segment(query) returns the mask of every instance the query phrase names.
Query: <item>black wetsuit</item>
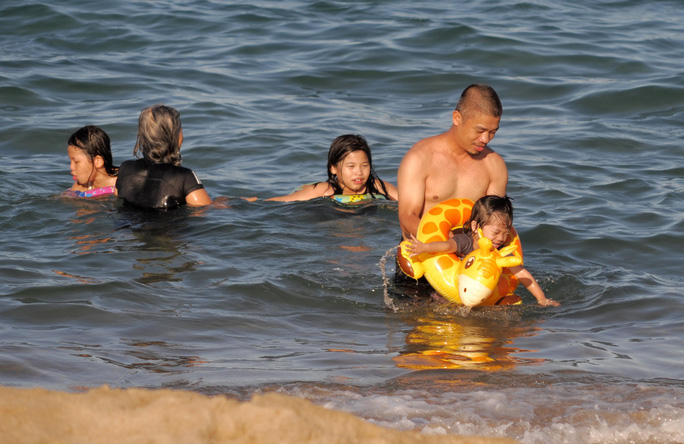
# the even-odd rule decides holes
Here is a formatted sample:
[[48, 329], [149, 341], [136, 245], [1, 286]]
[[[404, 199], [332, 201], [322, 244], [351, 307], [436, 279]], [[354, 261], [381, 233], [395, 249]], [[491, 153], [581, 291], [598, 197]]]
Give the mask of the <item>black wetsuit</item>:
[[186, 203], [186, 196], [194, 191], [204, 188], [202, 183], [192, 170], [187, 168], [168, 164], [158, 164], [150, 163], [143, 159], [124, 161], [120, 167], [116, 184], [118, 195], [128, 204], [144, 208], [156, 208], [161, 209], [174, 208]]

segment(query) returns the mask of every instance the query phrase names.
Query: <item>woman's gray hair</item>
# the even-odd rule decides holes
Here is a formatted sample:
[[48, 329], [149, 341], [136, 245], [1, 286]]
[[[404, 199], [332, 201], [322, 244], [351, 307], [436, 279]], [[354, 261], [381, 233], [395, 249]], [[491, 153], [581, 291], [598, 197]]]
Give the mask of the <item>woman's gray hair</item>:
[[137, 158], [140, 151], [145, 159], [152, 163], [161, 163], [179, 166], [181, 162], [180, 148], [182, 127], [179, 113], [175, 108], [161, 104], [157, 104], [146, 108], [140, 113], [136, 143], [133, 153]]

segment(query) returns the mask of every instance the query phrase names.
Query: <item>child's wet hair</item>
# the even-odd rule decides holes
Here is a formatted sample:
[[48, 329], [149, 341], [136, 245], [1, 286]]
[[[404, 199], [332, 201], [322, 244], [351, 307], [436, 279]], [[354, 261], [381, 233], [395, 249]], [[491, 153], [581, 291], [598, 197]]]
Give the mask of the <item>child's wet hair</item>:
[[74, 132], [68, 139], [68, 145], [74, 146], [84, 151], [90, 157], [91, 161], [99, 155], [104, 161], [104, 168], [108, 175], [112, 176], [117, 175], [118, 167], [114, 166], [111, 150], [110, 139], [106, 132], [97, 126], [93, 125], [87, 125]]
[[133, 154], [138, 157], [138, 152], [142, 152], [143, 157], [149, 162], [154, 163], [172, 164], [178, 166], [182, 163], [180, 151], [182, 126], [179, 113], [175, 108], [161, 104], [157, 104], [146, 108], [140, 113], [136, 143]]
[[[339, 136], [333, 140], [329, 150], [327, 168], [328, 178], [327, 182], [333, 189], [335, 194], [342, 194], [343, 192], [338, 180], [337, 176], [332, 173], [331, 168], [338, 165], [341, 162], [351, 153], [355, 151], [363, 151], [367, 156], [370, 167], [370, 174], [365, 186], [366, 192], [372, 196], [379, 194], [384, 196], [389, 199], [388, 193], [384, 184], [378, 177], [373, 168], [372, 157], [370, 148], [365, 138], [361, 135], [349, 134]], [[381, 190], [377, 190], [376, 183], [380, 184]]]
[[506, 196], [487, 195], [478, 200], [473, 207], [471, 215], [464, 225], [463, 230], [464, 234], [473, 232], [471, 226], [473, 221], [476, 222], [477, 227], [481, 228], [496, 219], [501, 220], [509, 229], [513, 224], [513, 206], [510, 197]]

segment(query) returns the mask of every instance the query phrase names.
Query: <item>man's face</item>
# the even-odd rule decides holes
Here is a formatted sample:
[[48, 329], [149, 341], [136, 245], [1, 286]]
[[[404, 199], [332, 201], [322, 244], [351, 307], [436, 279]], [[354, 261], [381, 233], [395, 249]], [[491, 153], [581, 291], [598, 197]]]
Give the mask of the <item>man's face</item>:
[[467, 152], [472, 155], [476, 155], [483, 151], [486, 146], [494, 137], [499, 127], [500, 117], [495, 117], [490, 115], [479, 113], [469, 115], [465, 118], [459, 111], [454, 111], [453, 123], [456, 127], [456, 135], [458, 145]]

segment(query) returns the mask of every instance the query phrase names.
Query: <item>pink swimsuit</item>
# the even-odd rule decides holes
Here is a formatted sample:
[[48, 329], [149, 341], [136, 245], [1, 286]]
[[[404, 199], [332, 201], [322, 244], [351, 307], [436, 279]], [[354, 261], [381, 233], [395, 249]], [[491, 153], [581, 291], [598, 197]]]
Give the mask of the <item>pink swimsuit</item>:
[[82, 191], [75, 191], [76, 196], [81, 197], [96, 197], [105, 195], [114, 194], [116, 189], [116, 186], [110, 186], [90, 190]]

